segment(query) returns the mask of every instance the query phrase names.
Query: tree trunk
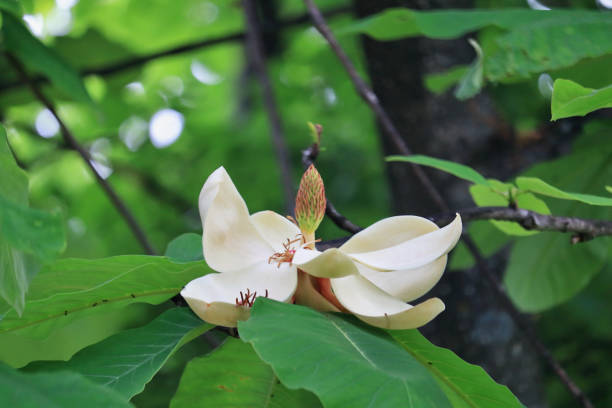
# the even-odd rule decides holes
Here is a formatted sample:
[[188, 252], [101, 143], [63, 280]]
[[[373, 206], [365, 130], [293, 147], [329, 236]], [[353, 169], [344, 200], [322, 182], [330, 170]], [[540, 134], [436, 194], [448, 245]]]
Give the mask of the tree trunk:
[[[491, 102], [484, 94], [466, 102], [457, 101], [450, 91], [438, 97], [426, 90], [423, 85], [424, 74], [439, 72], [458, 64], [469, 64], [475, 55], [465, 39], [450, 41], [437, 41], [419, 38], [382, 42], [364, 36], [363, 45], [367, 68], [374, 91], [411, 148], [414, 152], [470, 164], [491, 177], [506, 178], [518, 170], [504, 163], [513, 162], [500, 156], [513, 151], [511, 131], [496, 115]], [[530, 407], [543, 406], [543, 386], [540, 376], [539, 361], [532, 348], [524, 341], [508, 315], [499, 307], [494, 295], [485, 281], [475, 270], [459, 272], [448, 272], [429, 295], [442, 297], [447, 307], [444, 313], [423, 329], [424, 334], [437, 344], [451, 349], [467, 361], [483, 366], [495, 380], [510, 387], [523, 403]], [[386, 170], [392, 194], [394, 212], [400, 214], [430, 215], [440, 211], [405, 163], [389, 163]], [[357, 16], [362, 17], [393, 7], [405, 7], [419, 9], [442, 7], [453, 8], [472, 6], [470, 1], [384, 1], [354, 0], [353, 4]], [[451, 208], [473, 205], [467, 191], [467, 183], [442, 172], [426, 170]], [[388, 136], [380, 131], [384, 155], [397, 154], [397, 150]], [[500, 275], [505, 266], [506, 256], [501, 255], [488, 262]]]

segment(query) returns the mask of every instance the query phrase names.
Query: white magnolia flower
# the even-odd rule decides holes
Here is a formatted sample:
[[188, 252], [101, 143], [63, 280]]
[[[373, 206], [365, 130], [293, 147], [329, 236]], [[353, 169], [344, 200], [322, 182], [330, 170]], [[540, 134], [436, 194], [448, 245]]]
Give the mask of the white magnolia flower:
[[[428, 292], [440, 279], [447, 263], [447, 254], [456, 244], [462, 232], [461, 217], [457, 214], [453, 222], [441, 229], [434, 223], [424, 218], [415, 216], [395, 216], [380, 221], [356, 234], [339, 248], [333, 248], [322, 252], [304, 248], [298, 249], [292, 261], [308, 274], [319, 276], [336, 274], [336, 278], [328, 279], [332, 294], [341, 306], [372, 326], [393, 329], [407, 329], [419, 327], [429, 322], [446, 308], [440, 298], [430, 298], [414, 306], [406, 303], [416, 299]], [[329, 299], [331, 294], [323, 292], [324, 296]]]
[[[209, 267], [220, 273], [212, 273], [189, 282], [181, 292], [182, 296], [197, 315], [209, 323], [231, 327], [235, 327], [238, 320], [245, 320], [249, 317], [250, 307], [257, 296], [263, 296], [283, 302], [291, 302], [298, 284], [297, 264], [291, 263], [294, 251], [303, 245], [303, 237], [299, 228], [286, 218], [271, 211], [263, 211], [250, 215], [244, 201], [224, 168], [220, 167], [209, 176], [200, 193], [199, 200], [199, 209], [203, 227], [203, 245], [204, 257]], [[343, 276], [335, 272], [327, 276], [325, 271], [315, 272], [316, 276], [329, 277]]]

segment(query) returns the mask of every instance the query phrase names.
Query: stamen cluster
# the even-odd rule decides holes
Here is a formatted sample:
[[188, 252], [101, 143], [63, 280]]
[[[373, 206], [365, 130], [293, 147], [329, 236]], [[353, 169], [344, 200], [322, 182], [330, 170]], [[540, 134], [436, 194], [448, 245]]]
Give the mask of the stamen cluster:
[[[252, 307], [255, 300], [257, 296], [257, 292], [255, 290], [252, 294], [250, 291], [251, 290], [247, 288], [245, 293], [244, 294], [241, 290], [240, 293], [240, 301], [237, 297], [235, 300], [237, 306], [241, 306]], [[268, 296], [268, 291], [266, 288], [264, 297], [267, 298]]]

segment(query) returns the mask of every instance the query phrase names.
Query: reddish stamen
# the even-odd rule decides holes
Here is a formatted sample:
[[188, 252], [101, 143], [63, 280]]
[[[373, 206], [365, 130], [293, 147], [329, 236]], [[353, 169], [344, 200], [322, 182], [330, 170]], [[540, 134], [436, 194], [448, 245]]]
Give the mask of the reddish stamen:
[[[257, 298], [257, 293], [255, 290], [252, 294], [250, 291], [251, 290], [247, 288], [245, 293], [244, 294], [241, 290], [240, 293], [240, 301], [236, 296], [235, 301], [237, 306], [241, 306], [252, 307], [256, 298]], [[266, 288], [264, 297], [268, 299], [268, 293], [269, 295], [268, 288], [267, 290]]]

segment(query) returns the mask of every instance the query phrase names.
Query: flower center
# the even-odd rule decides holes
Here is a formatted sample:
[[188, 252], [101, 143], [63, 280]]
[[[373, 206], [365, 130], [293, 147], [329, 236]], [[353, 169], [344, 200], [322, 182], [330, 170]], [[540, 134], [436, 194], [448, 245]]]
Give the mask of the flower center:
[[302, 234], [298, 234], [298, 236], [292, 240], [288, 238], [282, 244], [283, 250], [275, 253], [268, 258], [268, 264], [277, 263], [277, 266], [279, 269], [282, 263], [287, 263], [291, 264], [294, 255], [296, 251], [292, 245], [303, 240]]
[[[252, 294], [250, 291], [251, 290], [247, 288], [245, 292], [241, 291], [240, 292], [240, 298], [239, 300], [237, 296], [235, 299], [236, 305], [239, 306], [252, 307], [255, 300], [257, 296], [257, 292], [255, 290]], [[268, 298], [268, 291], [266, 288], [264, 297]]]

